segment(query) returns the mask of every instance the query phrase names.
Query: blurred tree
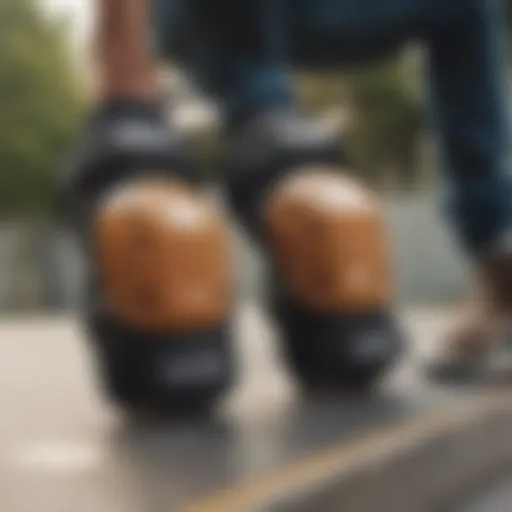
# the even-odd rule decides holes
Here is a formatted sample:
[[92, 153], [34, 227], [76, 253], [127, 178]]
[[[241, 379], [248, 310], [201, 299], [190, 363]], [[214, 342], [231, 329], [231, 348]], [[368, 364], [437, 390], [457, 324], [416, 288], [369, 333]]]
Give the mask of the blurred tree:
[[348, 137], [353, 153], [354, 158], [363, 173], [376, 181], [383, 179], [391, 179], [394, 186], [409, 188], [418, 184], [420, 165], [420, 156], [419, 149], [423, 133], [423, 96], [420, 82], [421, 72], [417, 65], [418, 61], [414, 55], [406, 54], [398, 58], [356, 71], [347, 79], [348, 85], [347, 97], [352, 113], [353, 123], [349, 126]]
[[329, 110], [336, 105], [342, 104], [347, 100], [348, 83], [346, 74], [339, 71], [331, 70], [321, 73], [301, 73], [297, 75], [296, 85], [298, 93], [301, 98], [309, 107], [318, 112]]
[[413, 186], [418, 182], [419, 158], [419, 146], [422, 136], [422, 93], [420, 83], [421, 72], [418, 66], [419, 60], [414, 52], [408, 52], [403, 55], [389, 61], [363, 66], [349, 73], [336, 72], [325, 75], [301, 75], [298, 80], [298, 89], [302, 98], [313, 111], [325, 111], [339, 104], [343, 104], [349, 121], [344, 138], [358, 171], [365, 177], [374, 182], [381, 183], [392, 175], [394, 183], [403, 186]]
[[36, 0], [1, 0], [0, 5], [0, 217], [46, 216], [51, 210], [53, 177], [63, 152], [74, 135], [82, 112], [82, 95], [77, 83], [67, 45], [66, 28], [63, 24], [47, 18], [40, 12]]

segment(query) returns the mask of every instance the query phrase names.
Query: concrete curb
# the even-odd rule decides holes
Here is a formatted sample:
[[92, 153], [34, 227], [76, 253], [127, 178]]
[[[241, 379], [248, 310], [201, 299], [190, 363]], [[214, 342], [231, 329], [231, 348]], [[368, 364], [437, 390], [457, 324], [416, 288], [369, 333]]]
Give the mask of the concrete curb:
[[361, 439], [340, 444], [261, 478], [250, 481], [186, 508], [181, 512], [426, 512], [442, 510], [456, 497], [467, 492], [472, 486], [512, 461], [512, 389], [476, 395], [471, 402], [428, 413], [410, 422], [393, 427], [375, 431]]

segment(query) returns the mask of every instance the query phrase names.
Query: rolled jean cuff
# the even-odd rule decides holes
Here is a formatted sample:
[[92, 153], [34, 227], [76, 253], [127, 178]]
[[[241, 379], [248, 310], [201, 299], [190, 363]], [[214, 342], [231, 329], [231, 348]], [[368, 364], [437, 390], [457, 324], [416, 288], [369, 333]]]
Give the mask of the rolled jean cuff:
[[487, 253], [504, 234], [512, 231], [512, 184], [511, 177], [506, 174], [491, 176], [484, 176], [465, 180], [457, 183], [447, 195], [446, 210], [455, 227], [463, 247], [471, 258], [478, 261], [484, 257]]

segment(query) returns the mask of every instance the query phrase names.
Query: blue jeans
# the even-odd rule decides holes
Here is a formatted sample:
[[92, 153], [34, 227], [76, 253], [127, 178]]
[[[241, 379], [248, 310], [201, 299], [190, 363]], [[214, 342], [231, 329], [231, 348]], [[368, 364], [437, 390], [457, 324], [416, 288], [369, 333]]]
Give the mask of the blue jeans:
[[263, 109], [292, 103], [294, 99], [288, 71], [290, 67], [315, 68], [333, 68], [362, 63], [389, 55], [411, 40], [423, 42], [428, 54], [428, 78], [439, 143], [443, 153], [449, 210], [461, 239], [471, 253], [477, 256], [512, 224], [512, 197], [505, 160], [508, 148], [508, 109], [506, 90], [505, 29], [499, 0], [155, 0], [155, 40], [163, 54], [178, 61], [206, 92], [223, 105], [230, 119], [235, 122]]

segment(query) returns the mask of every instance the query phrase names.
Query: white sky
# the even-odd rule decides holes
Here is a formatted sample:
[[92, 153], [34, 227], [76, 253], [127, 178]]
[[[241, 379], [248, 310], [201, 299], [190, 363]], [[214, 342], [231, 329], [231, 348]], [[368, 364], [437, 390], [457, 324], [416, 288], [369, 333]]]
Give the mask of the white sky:
[[92, 21], [92, 16], [94, 0], [38, 0], [45, 11], [52, 15], [67, 16], [72, 24], [72, 31], [73, 43], [76, 49], [81, 52], [84, 47]]

